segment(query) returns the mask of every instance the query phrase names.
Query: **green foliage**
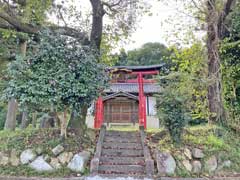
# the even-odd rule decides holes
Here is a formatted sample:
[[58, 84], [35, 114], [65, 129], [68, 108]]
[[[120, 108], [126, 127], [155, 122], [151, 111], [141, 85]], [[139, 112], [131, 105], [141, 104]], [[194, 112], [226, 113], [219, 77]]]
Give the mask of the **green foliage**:
[[224, 143], [223, 139], [221, 139], [217, 137], [212, 134], [208, 136], [206, 142], [207, 145], [211, 145], [211, 146], [215, 147], [215, 148], [220, 150], [225, 148], [226, 146]]
[[97, 63], [96, 55], [87, 47], [82, 46], [78, 41], [59, 35], [52, 35], [45, 32], [41, 35], [39, 44], [30, 43], [29, 49], [30, 47], [29, 53], [26, 58], [19, 56], [18, 55], [16, 60], [9, 65], [8, 72], [10, 80], [5, 91], [6, 98], [14, 97], [18, 99], [19, 103], [22, 108], [27, 107], [38, 107], [46, 108], [52, 105], [59, 110], [67, 108], [79, 110], [84, 105], [88, 105], [93, 99], [97, 97], [100, 90], [104, 88], [107, 80], [104, 66]]
[[163, 90], [158, 99], [158, 112], [159, 118], [163, 120], [163, 122], [169, 131], [172, 138], [174, 142], [179, 142], [180, 138], [183, 128], [189, 120], [200, 119], [208, 119], [207, 102], [207, 70], [206, 65], [205, 50], [200, 42], [193, 45], [189, 48], [182, 49], [172, 48], [173, 54], [171, 57], [172, 61], [176, 65], [172, 68], [172, 72], [166, 76], [160, 77], [160, 85], [162, 86]]
[[230, 14], [228, 18], [229, 24], [230, 37], [235, 38], [239, 38], [240, 36], [240, 29], [239, 31], [240, 27], [240, 4], [238, 1], [237, 3], [231, 14]]
[[17, 176], [32, 177], [43, 177], [47, 178], [52, 177], [59, 177], [72, 176], [76, 176], [76, 173], [71, 172], [71, 170], [70, 169], [66, 167], [58, 169], [57, 171], [51, 172], [38, 172], [34, 170], [27, 165], [19, 165], [18, 167], [8, 166], [4, 166], [0, 167], [0, 175], [5, 176], [14, 176], [19, 177]]
[[150, 65], [159, 64], [163, 63], [165, 59], [169, 59], [170, 54], [171, 56], [171, 51], [169, 51], [165, 45], [158, 43], [145, 43], [141, 48], [133, 50], [128, 51], [125, 61], [123, 58], [124, 52], [122, 51], [119, 56], [119, 60], [116, 65]]
[[[51, 156], [51, 149], [55, 147], [59, 144], [62, 143], [61, 139], [59, 137], [59, 131], [61, 130], [55, 129], [33, 129], [29, 127], [23, 131], [20, 129], [16, 129], [16, 131], [12, 132], [4, 130], [5, 131], [0, 131], [0, 151], [8, 152], [8, 151], [12, 149], [16, 149], [18, 153], [26, 149], [26, 147], [36, 149], [39, 147], [43, 148], [43, 151], [50, 154]], [[90, 137], [93, 139], [89, 140], [87, 136], [92, 132], [94, 133], [93, 130], [89, 129], [88, 130], [89, 133], [84, 135], [82, 131], [78, 136], [77, 136], [75, 131], [71, 131], [71, 135], [70, 133], [68, 137], [64, 142], [65, 147], [66, 145], [66, 151], [78, 152], [80, 148], [87, 148], [90, 146], [94, 145], [94, 138], [96, 137]], [[88, 139], [86, 142], [86, 138]]]
[[[15, 17], [17, 17], [16, 21], [19, 21], [24, 24], [24, 23], [28, 25], [31, 24], [32, 26], [37, 28], [37, 26], [41, 25], [45, 22], [47, 14], [47, 11], [49, 11], [53, 4], [53, 0], [21, 0], [19, 1], [7, 1], [1, 2], [1, 6], [0, 11], [9, 15], [9, 16], [13, 15], [13, 21]], [[29, 38], [27, 33], [20, 32], [18, 28], [14, 29], [5, 28], [0, 28], [0, 42], [2, 46], [0, 48], [0, 60], [3, 56], [6, 59], [12, 58], [11, 56], [18, 51], [19, 47], [16, 45], [19, 45], [18, 41], [23, 39], [26, 40]], [[3, 19], [0, 19], [0, 21], [3, 21], [3, 25], [5, 23]]]
[[204, 47], [201, 42], [197, 42], [189, 48], [179, 49], [173, 48], [173, 55], [171, 56], [172, 60], [175, 64], [175, 69], [173, 66], [173, 71], [179, 72], [179, 78], [180, 80], [177, 86], [179, 90], [183, 92], [189, 96], [187, 107], [190, 110], [192, 119], [208, 119], [208, 113], [207, 90], [208, 82], [207, 78], [208, 74], [207, 63], [206, 51]]
[[237, 3], [237, 4], [232, 13], [230, 14], [229, 19], [229, 36], [222, 41], [220, 51], [222, 62], [222, 70], [224, 93], [225, 107], [227, 110], [228, 121], [227, 122], [230, 126], [236, 129], [238, 129], [240, 118], [240, 57], [240, 20], [240, 3]]
[[11, 60], [12, 57], [14, 53], [16, 53], [18, 50], [18, 37], [21, 36], [22, 38], [22, 33], [16, 33], [15, 31], [7, 30], [0, 29], [0, 44], [1, 42], [0, 51], [0, 71], [1, 71], [6, 68], [5, 63], [6, 65], [7, 61]]
[[110, 36], [103, 34], [101, 44], [101, 62], [107, 65], [111, 66], [115, 64], [117, 60], [117, 57], [116, 56], [112, 56], [111, 54], [113, 49], [117, 48], [117, 43], [118, 43], [120, 39], [116, 39], [109, 35]]
[[158, 114], [159, 118], [163, 120], [163, 123], [169, 132], [172, 139], [174, 143], [180, 143], [181, 139], [182, 132], [184, 127], [187, 123], [188, 116], [189, 116], [186, 105], [187, 103], [188, 98], [187, 94], [180, 89], [178, 88], [179, 80], [179, 74], [171, 74], [171, 76], [168, 76], [164, 78], [166, 84], [168, 85], [162, 86], [164, 90], [158, 98], [158, 105], [157, 103], [158, 110]]
[[52, 0], [46, 0], [42, 1], [36, 0], [29, 0], [31, 1], [26, 1], [26, 4], [23, 9], [23, 14], [24, 20], [25, 22], [29, 22], [34, 25], [38, 25], [42, 23], [46, 18], [46, 10], [47, 10], [51, 7], [52, 3]]
[[[7, 63], [7, 61], [1, 58], [1, 47], [0, 50], [0, 97], [3, 92], [5, 85], [3, 78], [4, 76], [4, 71], [6, 67]], [[0, 129], [1, 131], [4, 127], [6, 116], [6, 104], [0, 101]]]

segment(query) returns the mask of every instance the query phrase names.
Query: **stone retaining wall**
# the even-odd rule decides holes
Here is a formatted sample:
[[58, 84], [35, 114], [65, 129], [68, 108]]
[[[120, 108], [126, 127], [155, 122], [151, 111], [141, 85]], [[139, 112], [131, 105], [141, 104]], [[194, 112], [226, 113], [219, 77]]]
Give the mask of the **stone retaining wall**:
[[48, 178], [32, 177], [14, 177], [0, 176], [0, 180], [83, 180], [86, 178], [84, 177], [79, 177], [63, 178]]
[[[48, 178], [32, 177], [14, 177], [0, 176], [0, 180], [85, 180], [85, 177], [78, 177], [62, 178]], [[166, 177], [162, 177], [160, 178], [156, 178], [156, 180], [240, 180], [240, 177], [223, 177], [207, 178], [172, 178]], [[129, 178], [125, 178], [126, 179], [125, 180], [129, 180]], [[107, 180], [105, 177], [104, 180]], [[121, 180], [124, 180], [124, 177], [123, 179]]]
[[66, 167], [71, 170], [71, 171], [80, 173], [84, 173], [92, 152], [90, 150], [87, 150], [75, 153], [66, 151], [64, 145], [60, 144], [59, 144], [49, 152], [46, 152], [46, 149], [39, 148], [35, 149], [30, 148], [25, 150], [21, 152], [17, 152], [17, 150], [13, 149], [12, 149], [10, 153], [8, 152], [0, 152], [0, 166], [2, 167], [6, 166], [5, 167], [9, 166], [16, 167], [23, 165], [26, 165], [37, 172], [43, 173], [46, 172], [51, 172], [56, 171], [64, 167]]
[[94, 157], [91, 161], [90, 166], [90, 173], [92, 174], [96, 174], [98, 171], [99, 165], [102, 149], [103, 142], [106, 131], [106, 127], [107, 126], [103, 125], [101, 127], [100, 133], [96, 147], [96, 149]]
[[154, 162], [151, 157], [149, 149], [145, 142], [146, 142], [146, 135], [145, 137], [144, 127], [142, 126], [140, 126], [140, 131], [141, 141], [143, 149], [145, 161], [146, 167], [146, 173], [148, 177], [152, 177], [154, 173]]
[[218, 173], [227, 168], [231, 168], [232, 164], [233, 163], [229, 160], [223, 160], [221, 157], [221, 153], [217, 153], [213, 155], [208, 155], [208, 156], [205, 154], [203, 149], [184, 147], [186, 148], [183, 148], [179, 149], [179, 151], [172, 154], [169, 152], [160, 152], [159, 150], [155, 150], [154, 155], [155, 160], [157, 164], [158, 175], [161, 176], [174, 176], [176, 172], [177, 167], [181, 167], [181, 169], [183, 169], [191, 175], [204, 175], [208, 174], [212, 176], [218, 176], [217, 172]]
[[213, 178], [215, 177], [209, 178], [174, 178], [166, 177], [162, 177], [157, 179], [158, 180], [240, 180], [240, 177], [217, 177]]

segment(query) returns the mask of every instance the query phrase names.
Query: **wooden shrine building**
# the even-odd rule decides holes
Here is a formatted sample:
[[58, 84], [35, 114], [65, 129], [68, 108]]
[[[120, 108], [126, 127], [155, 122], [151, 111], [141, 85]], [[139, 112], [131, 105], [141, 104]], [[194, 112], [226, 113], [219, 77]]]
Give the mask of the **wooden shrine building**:
[[159, 121], [156, 115], [156, 99], [154, 95], [160, 92], [161, 90], [160, 86], [157, 83], [154, 76], [158, 75], [163, 65], [154, 65], [150, 66], [116, 66], [109, 69], [111, 77], [110, 86], [104, 90], [102, 96], [98, 98], [95, 104], [93, 113], [94, 117], [87, 117], [87, 124], [89, 127], [100, 128], [103, 123], [111, 126], [114, 125], [142, 125], [146, 128], [159, 128]]

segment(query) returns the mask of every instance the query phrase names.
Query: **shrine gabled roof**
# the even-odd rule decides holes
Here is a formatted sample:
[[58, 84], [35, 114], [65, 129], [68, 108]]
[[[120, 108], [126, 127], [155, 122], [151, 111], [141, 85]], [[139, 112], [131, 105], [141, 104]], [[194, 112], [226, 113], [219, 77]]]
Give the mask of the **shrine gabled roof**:
[[121, 96], [130, 98], [131, 99], [138, 100], [138, 97], [134, 95], [124, 92], [118, 92], [114, 93], [110, 95], [103, 97], [103, 101], [104, 101], [117, 97]]
[[125, 69], [135, 71], [143, 71], [150, 70], [148, 71], [153, 70], [160, 70], [165, 64], [163, 63], [161, 64], [156, 65], [140, 66], [113, 66], [108, 69]]
[[[104, 92], [109, 93], [123, 92], [130, 93], [137, 93], [139, 92], [139, 88], [138, 83], [114, 83], [110, 84], [109, 88], [105, 89]], [[145, 83], [144, 86], [144, 93], [157, 93], [161, 92], [161, 87], [159, 85], [150, 83]]]

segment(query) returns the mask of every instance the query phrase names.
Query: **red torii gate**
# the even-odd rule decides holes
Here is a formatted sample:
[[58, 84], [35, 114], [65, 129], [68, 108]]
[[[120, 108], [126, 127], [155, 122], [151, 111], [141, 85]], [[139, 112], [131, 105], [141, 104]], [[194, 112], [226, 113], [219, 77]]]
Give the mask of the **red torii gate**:
[[[159, 71], [155, 70], [157, 71], [147, 71], [131, 72], [131, 74], [137, 75], [137, 81], [134, 82], [138, 82], [139, 90], [139, 126], [144, 126], [145, 130], [146, 128], [147, 121], [146, 118], [146, 97], [144, 94], [144, 82], [150, 82], [152, 81], [144, 80], [143, 76], [146, 75], [155, 75], [159, 74]], [[103, 101], [102, 97], [99, 97], [96, 102], [95, 105], [95, 111], [94, 128], [100, 128], [103, 123], [104, 114], [104, 110]]]

